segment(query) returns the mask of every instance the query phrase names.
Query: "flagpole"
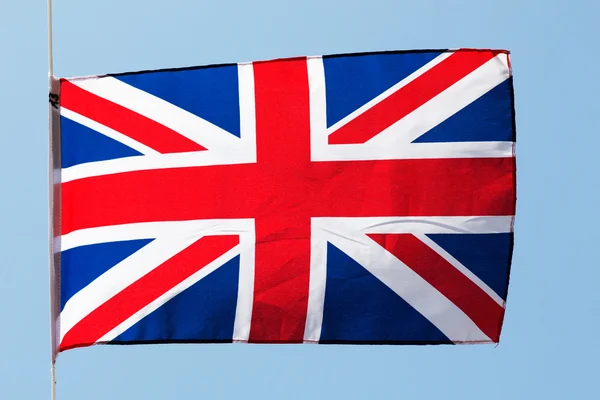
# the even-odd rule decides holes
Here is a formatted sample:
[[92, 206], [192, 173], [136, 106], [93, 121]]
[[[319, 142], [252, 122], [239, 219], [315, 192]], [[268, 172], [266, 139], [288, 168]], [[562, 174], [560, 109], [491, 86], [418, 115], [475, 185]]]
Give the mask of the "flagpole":
[[48, 67], [49, 79], [53, 78], [53, 51], [52, 28], [52, 0], [47, 0], [48, 32]]
[[47, 0], [47, 24], [48, 32], [47, 36], [48, 44], [48, 72], [49, 108], [49, 138], [48, 145], [49, 157], [48, 161], [49, 173], [49, 258], [49, 292], [50, 320], [51, 360], [51, 400], [56, 400], [56, 384], [55, 371], [56, 349], [56, 307], [55, 303], [56, 299], [56, 280], [54, 264], [54, 175], [53, 143], [54, 107], [53, 101], [54, 89], [53, 59], [52, 10], [52, 0]]
[[53, 360], [51, 367], [51, 399], [54, 400], [56, 399], [56, 389], [55, 370], [55, 364]]

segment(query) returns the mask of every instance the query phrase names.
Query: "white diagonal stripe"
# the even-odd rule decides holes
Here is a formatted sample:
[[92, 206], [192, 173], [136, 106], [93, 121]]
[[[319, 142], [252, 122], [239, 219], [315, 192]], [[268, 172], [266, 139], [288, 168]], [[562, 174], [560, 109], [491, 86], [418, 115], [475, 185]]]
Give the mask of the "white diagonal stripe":
[[[76, 247], [100, 243], [129, 240], [158, 238], [112, 268], [74, 295], [66, 304], [61, 316], [61, 340], [67, 332], [93, 310], [137, 280], [173, 256], [204, 236], [225, 235], [239, 235], [240, 244], [217, 259], [226, 262], [238, 253], [240, 254], [240, 274], [238, 286], [238, 297], [234, 330], [234, 340], [247, 340], [250, 328], [253, 294], [254, 264], [254, 219], [215, 219], [204, 220], [150, 222], [98, 227], [78, 230], [62, 236], [56, 241], [62, 245], [57, 251], [65, 251]], [[161, 297], [132, 317], [127, 322], [133, 324], [175, 295], [203, 277], [205, 273], [199, 272]], [[123, 325], [112, 333], [116, 336], [126, 329]], [[211, 263], [206, 271], [212, 271]], [[108, 334], [101, 341], [107, 341]]]
[[[464, 312], [459, 309], [437, 290], [404, 264], [368, 237], [368, 233], [410, 233], [422, 239], [425, 234], [438, 233], [452, 234], [473, 233], [499, 233], [512, 232], [513, 216], [458, 216], [454, 217], [367, 217], [345, 218], [312, 218], [311, 261], [311, 272], [307, 319], [304, 340], [308, 342], [318, 342], [320, 338], [326, 286], [326, 247], [328, 240], [368, 269], [383, 282], [402, 296], [407, 293], [419, 311], [423, 310], [425, 316], [433, 314], [439, 328], [455, 342], [490, 341]], [[497, 302], [503, 306], [504, 302], [478, 278], [444, 251], [432, 246], [443, 257], [476, 283]], [[419, 299], [420, 293], [413, 292], [419, 287], [427, 297], [423, 300]], [[466, 322], [464, 331], [460, 326]], [[429, 239], [424, 242], [431, 246]]]
[[62, 116], [102, 134], [127, 146], [139, 152], [144, 155], [151, 155], [160, 154], [159, 152], [115, 130], [77, 113], [62, 106], [60, 112]]
[[505, 306], [505, 301], [491, 288], [470, 270], [434, 241], [424, 234], [413, 234], [419, 239], [442, 257], [481, 289], [499, 305], [504, 308]]
[[[389, 96], [392, 92], [387, 92], [378, 97], [330, 128], [326, 128], [326, 114], [325, 81], [322, 58], [312, 57], [308, 59], [311, 115], [311, 160], [316, 161], [334, 161], [408, 159], [453, 158], [481, 158], [514, 157], [514, 142], [508, 141], [431, 143], [410, 143], [416, 138], [459, 111], [467, 104], [474, 101], [510, 76], [506, 54], [500, 54], [480, 67], [457, 83], [389, 128], [365, 143], [351, 144], [328, 145], [327, 136], [331, 132]], [[389, 91], [397, 90], [408, 82], [402, 81]], [[423, 67], [429, 69], [444, 59], [439, 57], [434, 60], [435, 64]], [[409, 77], [412, 80], [425, 71], [419, 70]], [[457, 97], [448, 96], [447, 91]], [[447, 58], [451, 53], [444, 53]]]
[[[240, 250], [239, 245], [237, 245], [184, 280], [135, 313], [127, 319], [100, 338], [96, 343], [105, 343], [112, 340], [124, 332], [132, 326], [167, 302], [168, 301], [193, 285], [201, 280], [232, 259], [237, 256]], [[198, 306], [202, 306], [200, 303]]]
[[353, 232], [343, 231], [332, 231], [330, 227], [322, 233], [327, 240], [356, 261], [424, 316], [452, 341], [457, 343], [472, 342], [493, 342], [470, 318], [457, 306], [419, 275], [394, 256], [365, 235], [358, 235]]
[[97, 308], [139, 279], [199, 239], [198, 237], [188, 237], [184, 238], [164, 238], [156, 239], [128, 257], [107, 271], [73, 296], [67, 301], [60, 315], [61, 322], [60, 331], [60, 341], [79, 322]]
[[206, 120], [151, 94], [136, 88], [110, 76], [105, 77], [74, 80], [70, 82], [85, 90], [112, 102], [120, 105], [157, 122], [171, 129], [210, 150], [219, 150], [224, 151], [233, 147], [239, 146], [240, 139]]
[[369, 143], [375, 147], [391, 146], [410, 143], [478, 99], [510, 77], [506, 54], [499, 54], [436, 96], [371, 139]]
[[446, 52], [441, 54], [428, 63], [423, 66], [381, 94], [359, 108], [350, 114], [327, 129], [328, 135], [332, 133], [353, 120], [360, 115], [369, 109], [375, 106], [379, 103], [387, 98], [391, 95], [410, 83], [426, 72], [442, 62], [453, 54], [453, 52]]

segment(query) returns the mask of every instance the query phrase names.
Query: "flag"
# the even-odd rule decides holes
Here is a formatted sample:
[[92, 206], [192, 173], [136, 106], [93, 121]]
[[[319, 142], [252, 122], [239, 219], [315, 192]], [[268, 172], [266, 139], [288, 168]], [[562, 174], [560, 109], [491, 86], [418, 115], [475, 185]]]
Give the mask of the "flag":
[[415, 344], [498, 343], [505, 310], [512, 251], [515, 204], [515, 127], [511, 69], [508, 51], [463, 49], [459, 50], [383, 52], [311, 57], [62, 79], [53, 103], [60, 118], [53, 131], [53, 247], [54, 267], [53, 303], [57, 351], [98, 344], [237, 342], [264, 343]]

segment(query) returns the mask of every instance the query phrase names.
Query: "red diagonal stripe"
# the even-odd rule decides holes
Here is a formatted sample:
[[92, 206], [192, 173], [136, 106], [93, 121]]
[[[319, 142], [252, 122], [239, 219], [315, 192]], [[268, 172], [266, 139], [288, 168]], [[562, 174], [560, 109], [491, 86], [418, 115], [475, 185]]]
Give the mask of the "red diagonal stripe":
[[457, 51], [447, 58], [389, 96], [376, 105], [332, 133], [328, 138], [329, 144], [353, 144], [366, 142], [412, 112], [497, 55], [499, 53], [492, 51]]
[[89, 346], [147, 305], [207, 265], [239, 243], [239, 238], [236, 234], [226, 236], [212, 236], [204, 237], [156, 268], [100, 306], [74, 326], [65, 336], [60, 345], [61, 352], [70, 348]]
[[448, 262], [440, 255], [412, 234], [371, 234], [370, 237], [418, 274], [457, 306], [494, 342], [498, 342], [505, 309], [497, 303], [478, 286]]
[[95, 121], [135, 140], [163, 154], [171, 153], [201, 151], [207, 149], [173, 130], [155, 121], [124, 107], [87, 91], [63, 79], [61, 86], [61, 106]]

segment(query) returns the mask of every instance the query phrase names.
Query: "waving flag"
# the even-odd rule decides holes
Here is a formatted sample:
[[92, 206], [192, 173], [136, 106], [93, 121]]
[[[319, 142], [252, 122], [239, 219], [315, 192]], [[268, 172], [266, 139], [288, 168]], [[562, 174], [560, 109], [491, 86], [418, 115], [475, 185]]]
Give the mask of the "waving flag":
[[321, 343], [371, 343], [422, 344], [498, 342], [504, 315], [512, 250], [515, 207], [515, 135], [511, 70], [507, 51], [453, 50], [376, 53], [299, 58], [249, 63], [131, 73], [60, 80], [60, 131], [56, 130], [55, 161], [61, 163], [55, 174], [55, 265], [56, 273], [55, 314], [58, 351], [101, 343], [120, 344], [186, 342]]

